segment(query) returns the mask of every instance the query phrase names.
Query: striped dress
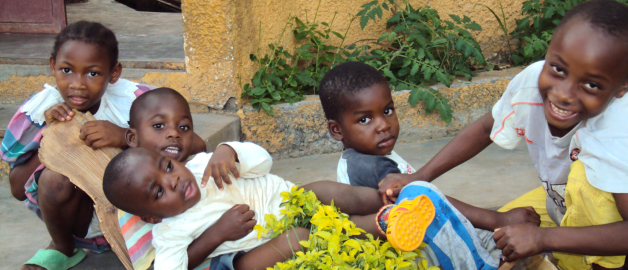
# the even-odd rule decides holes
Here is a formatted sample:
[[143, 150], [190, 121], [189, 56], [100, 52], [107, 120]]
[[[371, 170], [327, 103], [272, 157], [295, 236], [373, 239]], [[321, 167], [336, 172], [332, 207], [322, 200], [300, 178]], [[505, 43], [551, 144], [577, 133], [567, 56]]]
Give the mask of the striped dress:
[[[44, 112], [54, 105], [64, 101], [56, 88], [46, 84], [43, 90], [29, 99], [20, 107], [11, 120], [8, 126], [0, 148], [0, 158], [8, 163], [12, 168], [27, 161], [34, 155], [38, 153], [42, 136], [42, 130], [46, 127]], [[124, 128], [128, 128], [128, 122], [130, 107], [136, 97], [152, 89], [152, 87], [138, 84], [121, 78], [114, 84], [110, 84], [102, 98], [99, 110], [94, 116], [97, 120], [107, 120]], [[41, 163], [31, 175], [25, 185], [26, 194], [27, 198], [25, 202], [27, 208], [35, 212], [41, 220], [42, 216], [38, 204], [38, 179], [45, 166]], [[86, 239], [75, 237], [76, 247], [87, 248], [99, 252], [106, 251], [110, 247], [102, 235], [96, 238]]]

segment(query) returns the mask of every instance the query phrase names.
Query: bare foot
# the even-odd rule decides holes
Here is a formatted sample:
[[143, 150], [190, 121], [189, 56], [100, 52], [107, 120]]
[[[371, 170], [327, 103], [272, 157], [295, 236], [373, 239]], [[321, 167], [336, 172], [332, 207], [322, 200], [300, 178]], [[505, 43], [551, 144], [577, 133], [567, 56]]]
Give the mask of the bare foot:
[[25, 264], [23, 265], [18, 269], [23, 270], [46, 270], [45, 268], [35, 265]]

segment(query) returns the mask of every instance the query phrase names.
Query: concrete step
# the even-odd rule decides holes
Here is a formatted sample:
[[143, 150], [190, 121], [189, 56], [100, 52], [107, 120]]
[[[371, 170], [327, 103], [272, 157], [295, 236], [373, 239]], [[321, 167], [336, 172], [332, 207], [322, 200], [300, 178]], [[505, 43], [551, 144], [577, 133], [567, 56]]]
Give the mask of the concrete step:
[[205, 140], [208, 152], [213, 152], [219, 143], [229, 141], [240, 141], [241, 133], [240, 118], [236, 116], [232, 116], [209, 113], [205, 113], [201, 114], [192, 114], [194, 125], [194, 130], [199, 136]]

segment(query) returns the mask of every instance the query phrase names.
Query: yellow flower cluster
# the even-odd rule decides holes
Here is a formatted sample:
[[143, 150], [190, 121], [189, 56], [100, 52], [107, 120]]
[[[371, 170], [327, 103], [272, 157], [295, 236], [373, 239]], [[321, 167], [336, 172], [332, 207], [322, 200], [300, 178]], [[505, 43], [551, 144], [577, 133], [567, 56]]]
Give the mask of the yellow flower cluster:
[[292, 228], [297, 227], [310, 228], [310, 235], [308, 240], [300, 241], [301, 246], [307, 248], [307, 252], [296, 252], [290, 260], [280, 263], [269, 269], [283, 270], [288, 269], [327, 269], [331, 270], [350, 269], [409, 269], [432, 270], [439, 269], [435, 267], [428, 267], [427, 262], [422, 256], [420, 252], [406, 252], [394, 250], [388, 242], [376, 239], [370, 234], [366, 234], [366, 239], [351, 238], [366, 232], [350, 221], [348, 215], [340, 212], [337, 208], [332, 205], [323, 205], [316, 197], [314, 193], [295, 186], [290, 192], [282, 192], [284, 210], [280, 213], [284, 216], [279, 220], [273, 215], [266, 215], [265, 219], [267, 226], [256, 225], [255, 228], [258, 232], [258, 238], [270, 233], [270, 238], [275, 237]]

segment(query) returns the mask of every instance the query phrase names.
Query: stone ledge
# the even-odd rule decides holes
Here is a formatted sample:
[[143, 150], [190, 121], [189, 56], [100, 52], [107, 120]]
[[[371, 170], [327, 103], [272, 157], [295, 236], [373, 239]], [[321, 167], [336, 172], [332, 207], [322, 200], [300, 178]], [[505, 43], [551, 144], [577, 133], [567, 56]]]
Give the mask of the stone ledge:
[[[479, 74], [470, 82], [460, 82], [453, 84], [449, 88], [438, 84], [431, 87], [438, 90], [449, 100], [453, 110], [453, 118], [450, 124], [444, 123], [436, 112], [425, 116], [423, 104], [411, 107], [407, 101], [410, 90], [394, 91], [393, 97], [396, 107], [400, 125], [400, 133], [397, 143], [416, 142], [431, 139], [453, 136], [463, 128], [490, 110], [493, 104], [497, 102], [509, 82], [523, 68], [512, 68], [508, 70], [484, 72]], [[269, 151], [274, 158], [290, 158], [309, 155], [342, 151], [342, 144], [334, 140], [328, 135], [326, 121], [318, 96], [309, 96], [303, 101], [292, 104], [279, 104], [273, 106], [275, 113], [273, 117], [246, 105], [236, 113], [241, 118], [243, 140], [255, 142]]]

